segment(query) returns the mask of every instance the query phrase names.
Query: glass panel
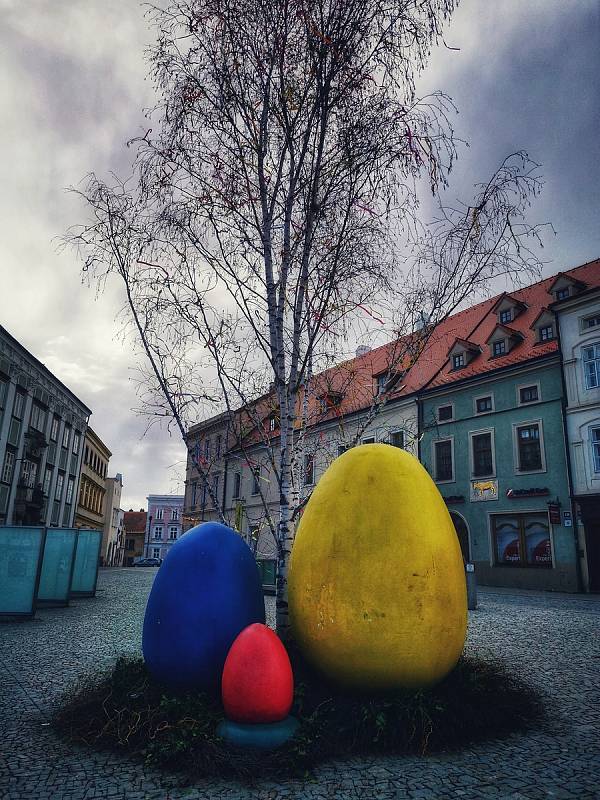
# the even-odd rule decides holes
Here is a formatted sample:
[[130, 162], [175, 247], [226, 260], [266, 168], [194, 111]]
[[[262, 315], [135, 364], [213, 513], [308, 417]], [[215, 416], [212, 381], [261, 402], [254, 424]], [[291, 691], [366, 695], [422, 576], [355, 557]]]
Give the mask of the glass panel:
[[541, 453], [539, 431], [539, 427], [537, 424], [518, 429], [519, 453], [519, 467], [521, 471], [528, 471], [537, 470], [542, 468]]
[[78, 533], [75, 563], [71, 590], [71, 594], [80, 594], [93, 595], [95, 591], [102, 532], [94, 530], [81, 529]]
[[263, 560], [258, 562], [260, 574], [261, 574], [261, 581], [263, 585], [275, 585], [275, 560]]
[[524, 518], [524, 525], [525, 543], [527, 554], [527, 563], [534, 565], [551, 566], [552, 562], [551, 554], [550, 533], [547, 514], [540, 514], [538, 515], [529, 515]]
[[473, 477], [479, 477], [489, 475], [493, 473], [493, 464], [491, 444], [491, 433], [486, 433], [472, 436], [473, 454]]
[[436, 458], [436, 481], [452, 480], [452, 446], [450, 440], [440, 442], [436, 442], [435, 446]]
[[38, 600], [47, 602], [68, 603], [71, 575], [77, 542], [77, 529], [55, 529], [51, 528], [47, 530], [38, 595]]
[[521, 559], [519, 523], [518, 518], [506, 517], [495, 517], [495, 524], [496, 556], [498, 564], [520, 563]]
[[44, 539], [44, 528], [8, 527], [1, 527], [0, 532], [0, 614], [32, 614], [34, 610], [34, 604], [39, 562]]

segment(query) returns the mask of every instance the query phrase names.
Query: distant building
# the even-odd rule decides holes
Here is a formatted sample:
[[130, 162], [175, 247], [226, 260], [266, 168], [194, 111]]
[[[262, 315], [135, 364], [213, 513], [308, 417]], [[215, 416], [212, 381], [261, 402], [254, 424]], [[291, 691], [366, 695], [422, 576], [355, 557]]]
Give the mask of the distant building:
[[117, 473], [115, 477], [106, 479], [106, 491], [105, 514], [101, 554], [105, 566], [122, 566], [124, 553], [123, 524], [123, 511], [120, 507], [121, 496], [123, 484], [121, 474]]
[[73, 526], [78, 478], [82, 461], [83, 441], [91, 410], [0, 325], [0, 524], [13, 525], [30, 525]]
[[148, 514], [147, 518], [145, 552], [146, 557], [164, 558], [170, 547], [182, 534], [182, 520], [184, 496], [166, 495], [151, 495], [147, 496], [148, 504]]
[[135, 560], [143, 556], [147, 522], [147, 512], [141, 508], [139, 512], [131, 510], [124, 512], [123, 519], [124, 553], [123, 566], [132, 566]]
[[[104, 531], [106, 507], [105, 503], [106, 489], [106, 479], [111, 452], [94, 431], [89, 426], [85, 435], [83, 460], [81, 470], [79, 497], [75, 519], [75, 527], [91, 528]], [[105, 565], [106, 549], [105, 536], [103, 536], [101, 555], [101, 563]]]

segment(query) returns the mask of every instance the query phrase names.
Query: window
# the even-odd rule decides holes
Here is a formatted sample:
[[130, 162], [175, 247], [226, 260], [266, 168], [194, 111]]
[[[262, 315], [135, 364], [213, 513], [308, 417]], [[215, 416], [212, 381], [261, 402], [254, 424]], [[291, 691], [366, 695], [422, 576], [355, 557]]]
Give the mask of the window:
[[590, 316], [592, 317], [583, 318], [581, 326], [583, 330], [600, 327], [600, 315]]
[[8, 381], [0, 380], [0, 408], [4, 408], [8, 391]]
[[539, 423], [534, 423], [516, 427], [517, 435], [518, 463], [518, 472], [525, 472], [543, 470], [540, 434], [540, 427]]
[[600, 385], [600, 344], [595, 344], [588, 347], [584, 347], [582, 351], [585, 380], [586, 389], [598, 388]]
[[274, 432], [276, 428], [276, 418], [272, 415], [269, 419], [269, 430], [270, 432]]
[[530, 403], [538, 401], [539, 397], [539, 389], [537, 384], [532, 386], [520, 387], [519, 390], [519, 404], [525, 404]]
[[78, 431], [74, 433], [73, 446], [73, 452], [76, 456], [77, 455], [79, 454], [81, 435]]
[[21, 471], [21, 478], [24, 484], [28, 488], [34, 488], [37, 474], [37, 463], [27, 460], [23, 460]]
[[304, 485], [314, 485], [314, 454], [306, 454], [304, 457]]
[[45, 425], [46, 413], [45, 409], [38, 404], [34, 402], [32, 406], [30, 423], [31, 427], [39, 431], [43, 432]]
[[213, 508], [217, 508], [218, 504], [219, 484], [219, 474], [212, 475], [212, 495], [213, 493], [212, 504]]
[[260, 525], [256, 524], [252, 524], [249, 528], [249, 536], [248, 534], [249, 541], [248, 543], [254, 553], [256, 552], [258, 542], [260, 534]]
[[210, 457], [210, 447], [211, 447], [209, 438], [207, 438], [204, 443], [204, 456], [207, 461]]
[[197, 482], [193, 482], [191, 485], [191, 503], [192, 507], [195, 507], [197, 502]]
[[495, 561], [496, 565], [535, 567], [552, 567], [550, 529], [547, 513], [535, 514], [496, 515], [492, 516], [492, 524], [494, 543]]
[[480, 433], [471, 433], [472, 463], [472, 478], [491, 476], [495, 473], [494, 466], [493, 450], [492, 431], [488, 431]]
[[592, 459], [594, 472], [600, 473], [600, 428], [592, 428], [591, 431]]
[[453, 420], [453, 405], [446, 405], [438, 407], [437, 412], [437, 418], [439, 422], [444, 422]]
[[260, 467], [254, 467], [252, 470], [253, 483], [252, 490], [252, 495], [258, 495], [260, 492], [260, 487], [259, 483], [260, 479]]
[[478, 414], [487, 413], [493, 411], [493, 401], [492, 396], [486, 396], [484, 397], [476, 398], [475, 405], [476, 403], [476, 413]]
[[74, 488], [74, 478], [69, 478], [67, 485], [67, 489], [65, 503], [67, 504], [71, 504], [73, 498]]
[[446, 440], [438, 441], [434, 443], [434, 467], [435, 479], [437, 482], [454, 481], [453, 464], [453, 448], [451, 439]]
[[493, 343], [492, 348], [492, 353], [494, 357], [503, 355], [507, 352], [506, 347], [506, 339], [502, 339]]
[[233, 487], [233, 491], [232, 495], [233, 499], [239, 499], [241, 492], [241, 473], [235, 472], [233, 478], [234, 476]]
[[511, 322], [513, 318], [513, 312], [511, 308], [501, 311], [499, 317], [499, 323], [505, 324]]
[[388, 380], [388, 373], [384, 373], [377, 376], [377, 393], [380, 394], [384, 393], [385, 391]]
[[539, 335], [540, 341], [546, 341], [554, 339], [553, 325], [547, 325], [539, 328]]
[[161, 520], [163, 519], [164, 509], [162, 508], [158, 508], [156, 509], [155, 518], [157, 520]]
[[362, 440], [362, 444], [373, 444], [377, 441], [376, 440], [374, 436], [367, 436], [369, 437], [364, 437]]
[[176, 540], [177, 538], [178, 531], [178, 527], [176, 526], [170, 526], [169, 529], [169, 539], [172, 540]]
[[71, 429], [70, 425], [65, 425], [63, 432], [62, 446], [65, 448], [68, 448], [69, 444]]
[[14, 452], [10, 450], [6, 450], [2, 472], [1, 481], [7, 483], [11, 483], [13, 475], [15, 462], [15, 456]]
[[570, 291], [570, 287], [566, 287], [561, 289], [560, 289], [555, 292], [556, 300], [558, 301], [563, 300], [569, 297]]
[[179, 518], [179, 510], [177, 509], [172, 509], [171, 514], [171, 520], [173, 521], [177, 521]]
[[270, 586], [274, 586], [276, 582], [276, 562], [272, 559], [268, 559], [266, 560], [261, 560], [257, 561], [262, 585]]
[[152, 555], [153, 558], [160, 559], [161, 556], [160, 555], [161, 551], [159, 547], [155, 547], [152, 549], [153, 557]]
[[48, 497], [50, 493], [50, 487], [53, 474], [52, 468], [46, 466], [43, 484], [43, 492], [46, 497]]
[[221, 452], [222, 440], [222, 436], [217, 434], [216, 441], [215, 456], [217, 459], [220, 458]]
[[338, 445], [337, 450], [338, 457], [340, 456], [347, 451], [350, 447], [349, 445], [345, 445], [341, 444], [343, 445]]
[[453, 355], [452, 360], [453, 365], [453, 369], [457, 369], [461, 368], [465, 366], [465, 357], [464, 353], [460, 353]]
[[159, 525], [154, 527], [154, 537], [152, 537], [156, 540], [162, 540], [163, 532], [163, 525]]
[[64, 475], [59, 471], [57, 479], [55, 490], [55, 500], [60, 501], [62, 494], [63, 487], [64, 483]]
[[404, 431], [393, 431], [390, 435], [390, 441], [389, 439], [391, 445], [400, 448], [404, 448]]
[[13, 407], [13, 416], [14, 416], [20, 419], [23, 414], [24, 405], [25, 401], [25, 395], [21, 392], [17, 391], [15, 395]]

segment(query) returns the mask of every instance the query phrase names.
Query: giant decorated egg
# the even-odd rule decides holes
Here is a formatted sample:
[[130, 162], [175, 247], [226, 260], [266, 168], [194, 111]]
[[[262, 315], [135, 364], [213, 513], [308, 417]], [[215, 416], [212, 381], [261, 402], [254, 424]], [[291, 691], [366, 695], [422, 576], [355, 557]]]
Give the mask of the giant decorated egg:
[[281, 641], [273, 631], [264, 624], [252, 624], [240, 633], [232, 645], [225, 662], [222, 679], [222, 700], [227, 717], [236, 722], [248, 724], [258, 724], [278, 722], [286, 718], [291, 708], [293, 696], [293, 675], [288, 655]]
[[241, 631], [253, 622], [265, 622], [264, 601], [259, 571], [250, 549], [238, 534], [221, 523], [208, 522], [189, 530], [171, 547], [155, 578], [147, 603], [143, 629], [143, 654], [148, 669], [155, 679], [174, 689], [194, 689], [218, 692], [224, 663], [231, 645]]
[[350, 449], [332, 463], [320, 480], [306, 506], [293, 543], [289, 573], [289, 612], [293, 635], [307, 657], [333, 680], [365, 689], [414, 688], [430, 686], [443, 678], [455, 665], [463, 649], [467, 623], [466, 585], [462, 555], [454, 526], [438, 489], [419, 461], [404, 450], [385, 444], [369, 444]]

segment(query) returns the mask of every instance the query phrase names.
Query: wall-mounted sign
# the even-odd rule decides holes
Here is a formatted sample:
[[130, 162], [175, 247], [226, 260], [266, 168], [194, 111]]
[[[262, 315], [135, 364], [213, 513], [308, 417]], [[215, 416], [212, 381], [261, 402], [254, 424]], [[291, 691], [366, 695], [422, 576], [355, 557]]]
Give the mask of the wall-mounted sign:
[[571, 527], [572, 525], [572, 516], [570, 511], [564, 511], [563, 514], [563, 525], [566, 527]]
[[548, 503], [549, 519], [551, 524], [556, 524], [560, 525], [561, 523], [560, 505], [557, 503]]
[[529, 488], [517, 489], [509, 488], [506, 492], [506, 496], [511, 499], [514, 499], [524, 497], [535, 497], [548, 495], [550, 493], [548, 487], [542, 487], [540, 488], [536, 487], [534, 488]]
[[471, 502], [476, 502], [494, 500], [498, 499], [498, 480], [481, 480], [479, 481], [471, 481], [470, 488], [470, 498]]

